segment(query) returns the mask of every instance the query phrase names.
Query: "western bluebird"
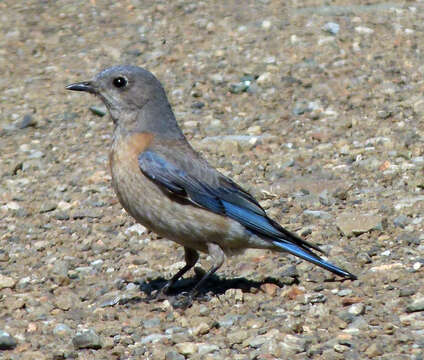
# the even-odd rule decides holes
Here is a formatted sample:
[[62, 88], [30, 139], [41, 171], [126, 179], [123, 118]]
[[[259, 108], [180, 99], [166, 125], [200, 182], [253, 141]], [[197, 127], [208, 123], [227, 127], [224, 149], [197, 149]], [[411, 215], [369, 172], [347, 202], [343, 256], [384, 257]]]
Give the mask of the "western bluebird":
[[180, 277], [193, 267], [199, 258], [198, 251], [209, 253], [214, 264], [191, 291], [188, 297], [190, 301], [207, 278], [219, 269], [228, 255], [238, 253], [247, 248], [258, 248], [290, 253], [345, 278], [356, 280], [356, 276], [326, 261], [313, 251], [322, 252], [319, 247], [290, 232], [268, 217], [257, 201], [237, 184], [216, 170], [191, 147], [177, 123], [163, 87], [153, 74], [144, 69], [133, 66], [115, 66], [102, 71], [90, 81], [76, 83], [66, 86], [68, 90], [83, 91], [94, 94], [102, 99], [109, 111], [115, 126], [109, 160], [112, 176], [112, 183], [121, 204], [134, 219], [159, 235], [176, 242], [184, 247], [186, 265], [173, 276], [160, 292], [165, 293]]

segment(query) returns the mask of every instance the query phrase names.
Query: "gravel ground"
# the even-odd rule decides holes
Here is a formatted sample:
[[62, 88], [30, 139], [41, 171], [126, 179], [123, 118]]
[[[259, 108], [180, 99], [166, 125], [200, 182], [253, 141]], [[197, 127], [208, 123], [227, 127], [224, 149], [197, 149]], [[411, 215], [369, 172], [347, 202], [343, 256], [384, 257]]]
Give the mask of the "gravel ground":
[[[424, 359], [424, 93], [424, 2], [330, 1], [247, 1], [206, 2], [174, 1], [0, 1], [0, 152], [0, 359], [367, 359]], [[105, 67], [122, 63], [141, 65], [153, 72], [165, 85], [178, 120], [191, 143], [217, 167], [255, 195], [270, 215], [289, 229], [324, 247], [332, 261], [359, 276], [357, 281], [341, 281], [328, 272], [292, 257], [256, 250], [229, 259], [203, 290], [203, 296], [185, 311], [174, 310], [168, 300], [148, 302], [144, 299], [182, 266], [184, 249], [149, 232], [125, 214], [111, 188], [107, 159], [113, 125], [107, 116], [101, 117], [102, 106], [98, 100], [63, 90], [66, 84], [87, 79]], [[177, 293], [188, 289], [210, 263], [204, 255], [198, 268], [178, 284]]]

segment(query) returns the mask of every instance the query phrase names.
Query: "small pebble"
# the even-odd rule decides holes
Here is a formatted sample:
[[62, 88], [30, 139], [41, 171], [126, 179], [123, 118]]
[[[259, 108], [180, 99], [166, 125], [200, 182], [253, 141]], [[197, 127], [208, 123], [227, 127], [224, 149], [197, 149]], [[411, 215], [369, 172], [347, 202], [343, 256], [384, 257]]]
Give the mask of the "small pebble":
[[25, 114], [21, 122], [18, 124], [18, 128], [20, 129], [24, 129], [30, 127], [35, 127], [37, 124], [35, 120], [34, 120], [32, 115], [30, 114]]
[[220, 74], [217, 73], [209, 75], [210, 80], [216, 85], [219, 85], [223, 83], [224, 81], [223, 76]]
[[337, 295], [341, 297], [348, 296], [352, 294], [352, 290], [350, 289], [343, 289], [339, 291], [338, 291]]
[[230, 314], [223, 316], [218, 322], [220, 327], [228, 328], [232, 326], [239, 320], [241, 316], [239, 315]]
[[10, 350], [15, 348], [17, 344], [17, 342], [15, 338], [8, 333], [4, 331], [0, 330], [0, 350]]
[[184, 356], [173, 350], [169, 350], [165, 355], [165, 360], [185, 360], [185, 356]]
[[193, 109], [202, 109], [205, 105], [205, 103], [198, 101], [197, 101], [193, 103], [192, 102], [191, 107]]
[[164, 340], [169, 338], [169, 336], [168, 335], [153, 333], [155, 334], [150, 334], [141, 338], [140, 343], [143, 344], [155, 343], [160, 342]]
[[60, 337], [68, 337], [72, 332], [71, 328], [68, 325], [60, 323], [56, 325], [53, 330], [53, 334]]
[[363, 26], [357, 26], [356, 28], [355, 26], [355, 31], [360, 34], [369, 35], [374, 33], [374, 30], [370, 28]]
[[227, 336], [227, 338], [230, 344], [232, 344], [232, 345], [241, 343], [246, 339], [248, 338], [248, 332], [245, 330], [238, 330], [234, 331], [231, 331]]
[[58, 212], [54, 215], [55, 219], [62, 221], [66, 221], [70, 219], [70, 217], [68, 213], [62, 212]]
[[366, 349], [365, 354], [370, 358], [374, 358], [382, 355], [383, 353], [382, 349], [381, 348], [377, 343], [373, 343]]
[[410, 219], [407, 216], [403, 215], [398, 215], [393, 221], [394, 225], [397, 227], [404, 228], [410, 223]]
[[197, 326], [193, 328], [191, 332], [195, 336], [203, 335], [208, 333], [210, 329], [210, 327], [207, 323], [203, 322], [197, 325]]
[[419, 271], [422, 266], [422, 263], [418, 262], [415, 262], [413, 265], [413, 270], [415, 271]]
[[56, 203], [47, 201], [48, 202], [45, 202], [41, 205], [39, 213], [44, 213], [52, 211], [56, 209], [57, 205]]
[[412, 287], [404, 287], [399, 290], [399, 297], [407, 297], [412, 296], [416, 293], [416, 289]]
[[159, 327], [161, 322], [160, 319], [161, 318], [154, 318], [150, 319], [142, 321], [143, 326], [147, 329], [152, 328]]
[[360, 264], [365, 265], [363, 264], [368, 264], [372, 263], [372, 259], [370, 255], [364, 252], [362, 252], [357, 255], [357, 260]]
[[15, 285], [17, 281], [14, 279], [10, 277], [5, 276], [1, 274], [0, 275], [0, 290], [6, 288], [13, 288]]
[[332, 218], [331, 214], [325, 211], [311, 210], [304, 210], [304, 214], [315, 218], [326, 219], [328, 219], [327, 220]]
[[262, 74], [261, 74], [256, 81], [258, 85], [267, 85], [271, 83], [273, 78], [271, 73], [270, 72], [266, 72]]
[[280, 288], [276, 285], [272, 283], [264, 283], [266, 284], [262, 284], [260, 287], [263, 292], [271, 296], [275, 296], [275, 295], [279, 289]]
[[340, 29], [340, 25], [336, 23], [332, 22], [328, 22], [321, 28], [325, 31], [333, 35], [337, 35]]
[[181, 343], [175, 344], [175, 348], [178, 352], [179, 353], [186, 356], [187, 355], [191, 355], [197, 352], [198, 348], [198, 344], [191, 342], [185, 342]]
[[337, 344], [335, 346], [334, 344], [334, 348], [333, 346], [335, 352], [339, 353], [343, 353], [348, 350], [349, 350], [349, 347], [345, 345]]
[[272, 25], [271, 21], [267, 20], [264, 20], [261, 25], [263, 29], [269, 29], [271, 26]]
[[219, 348], [217, 345], [209, 344], [199, 344], [198, 348], [198, 352], [200, 356], [206, 355], [207, 354], [212, 353], [219, 350]]
[[423, 297], [415, 299], [412, 303], [411, 303], [407, 305], [406, 311], [409, 313], [414, 312], [424, 311], [424, 297]]
[[337, 217], [336, 222], [337, 227], [339, 228], [344, 235], [350, 237], [356, 235], [360, 235], [368, 232], [375, 229], [382, 229], [382, 218], [378, 215], [368, 215], [360, 213], [342, 213]]
[[102, 347], [101, 343], [100, 338], [93, 329], [86, 329], [81, 331], [80, 331], [73, 337], [72, 342], [75, 348], [80, 349], [99, 349]]
[[353, 315], [356, 316], [364, 314], [365, 310], [365, 308], [364, 304], [360, 303], [357, 303], [352, 305], [348, 308], [348, 312]]
[[287, 334], [284, 338], [283, 342], [281, 344], [283, 351], [291, 354], [295, 354], [300, 353], [305, 351], [307, 346], [308, 342], [303, 336], [299, 336], [295, 335]]

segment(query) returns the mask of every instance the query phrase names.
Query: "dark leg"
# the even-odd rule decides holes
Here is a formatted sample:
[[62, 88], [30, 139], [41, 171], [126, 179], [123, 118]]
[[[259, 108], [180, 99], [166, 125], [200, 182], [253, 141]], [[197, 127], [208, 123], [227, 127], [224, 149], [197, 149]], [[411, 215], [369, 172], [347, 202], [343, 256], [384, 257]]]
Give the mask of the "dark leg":
[[160, 291], [158, 294], [160, 298], [161, 297], [164, 296], [177, 280], [180, 278], [195, 265], [199, 258], [199, 253], [195, 250], [190, 248], [184, 247], [185, 253], [185, 257], [186, 265], [177, 272], [165, 285]]
[[204, 282], [221, 267], [225, 260], [225, 254], [223, 250], [216, 244], [212, 243], [208, 243], [208, 251], [210, 256], [211, 256], [214, 263], [212, 267], [209, 270], [194, 287], [186, 297], [181, 301], [174, 304], [175, 307], [185, 308], [190, 306], [194, 297], [197, 295], [198, 291]]

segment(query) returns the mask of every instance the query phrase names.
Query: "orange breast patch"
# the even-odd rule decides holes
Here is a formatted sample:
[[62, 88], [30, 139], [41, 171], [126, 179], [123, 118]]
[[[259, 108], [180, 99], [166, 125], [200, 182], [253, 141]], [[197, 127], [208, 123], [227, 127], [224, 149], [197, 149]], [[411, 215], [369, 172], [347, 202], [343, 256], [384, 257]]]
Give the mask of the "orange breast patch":
[[110, 164], [113, 169], [115, 163], [117, 162], [130, 164], [130, 166], [136, 166], [138, 169], [138, 158], [139, 154], [146, 150], [152, 142], [154, 135], [150, 133], [136, 133], [119, 139], [114, 142], [110, 156]]

